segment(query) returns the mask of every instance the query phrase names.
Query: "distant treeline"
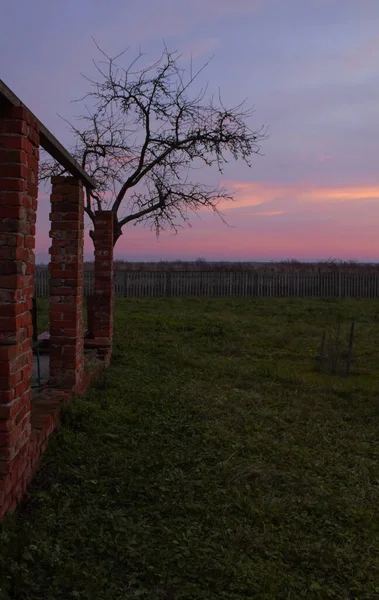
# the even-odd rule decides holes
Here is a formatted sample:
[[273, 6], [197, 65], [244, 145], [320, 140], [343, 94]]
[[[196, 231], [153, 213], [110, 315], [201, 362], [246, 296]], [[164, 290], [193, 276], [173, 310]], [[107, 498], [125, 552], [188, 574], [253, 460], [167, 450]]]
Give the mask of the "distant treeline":
[[[179, 261], [139, 262], [126, 261], [115, 259], [115, 267], [117, 270], [138, 271], [225, 271], [231, 272], [236, 271], [291, 272], [332, 272], [336, 270], [346, 272], [379, 272], [379, 263], [360, 263], [356, 261], [343, 261], [333, 260], [314, 262], [302, 262], [294, 260], [289, 260], [278, 262], [249, 262], [207, 261], [204, 259], [199, 259], [195, 261]], [[91, 270], [94, 266], [93, 262], [85, 262], [85, 268]]]

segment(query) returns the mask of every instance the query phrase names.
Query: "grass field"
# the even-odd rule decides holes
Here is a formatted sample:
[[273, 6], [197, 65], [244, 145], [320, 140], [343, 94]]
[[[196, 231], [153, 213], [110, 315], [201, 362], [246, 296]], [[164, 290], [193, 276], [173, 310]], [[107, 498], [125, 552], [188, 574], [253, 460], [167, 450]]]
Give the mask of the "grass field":
[[[24, 507], [0, 525], [0, 599], [34, 600], [124, 600], [303, 599], [373, 600], [379, 597], [379, 306], [376, 301], [264, 300], [141, 299], [117, 301], [115, 347], [112, 367], [85, 397], [65, 408], [62, 429], [52, 440]], [[356, 363], [350, 378], [323, 375], [313, 370], [323, 328], [338, 312], [346, 318], [356, 317]]]

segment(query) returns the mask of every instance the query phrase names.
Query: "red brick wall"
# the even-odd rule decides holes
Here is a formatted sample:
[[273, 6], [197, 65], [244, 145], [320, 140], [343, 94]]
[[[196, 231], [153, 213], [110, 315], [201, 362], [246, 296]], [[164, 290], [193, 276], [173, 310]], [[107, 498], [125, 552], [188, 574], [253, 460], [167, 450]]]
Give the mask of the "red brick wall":
[[109, 343], [109, 348], [103, 352], [106, 365], [110, 364], [111, 348], [113, 333], [114, 280], [113, 245], [113, 234], [114, 216], [111, 211], [102, 211], [96, 213], [94, 227], [95, 265], [95, 285], [94, 296], [88, 299], [89, 329], [91, 336], [101, 341]]
[[2, 105], [0, 116], [0, 517], [18, 501], [26, 487], [28, 478], [27, 460], [31, 430], [31, 414], [30, 409], [32, 361], [32, 326], [30, 309], [34, 290], [34, 272], [35, 268], [34, 243], [37, 202], [39, 143], [38, 125], [27, 110], [21, 107], [6, 108]]
[[[24, 108], [7, 107], [0, 101], [0, 519], [8, 512], [14, 509], [20, 501], [46, 447], [49, 436], [59, 424], [61, 402], [67, 400], [73, 392], [83, 392], [91, 377], [84, 374], [83, 326], [82, 309], [83, 287], [83, 255], [84, 209], [82, 184], [72, 177], [53, 177], [51, 223], [51, 296], [50, 300], [51, 346], [51, 381], [57, 389], [50, 387], [31, 401], [32, 347], [32, 321], [30, 312], [34, 290], [35, 258], [34, 254], [39, 152], [39, 137], [38, 126], [30, 113]], [[97, 292], [100, 304], [99, 329], [100, 335], [110, 338], [112, 334], [113, 280], [112, 246], [113, 234], [109, 235], [113, 222], [107, 215], [99, 219], [97, 250], [99, 281]], [[107, 348], [106, 364], [111, 354]]]
[[80, 391], [82, 382], [84, 368], [83, 329], [82, 305], [83, 299], [83, 247], [84, 225], [84, 200], [82, 183], [73, 177], [58, 176], [52, 178], [51, 211], [50, 215], [51, 225], [50, 236], [52, 240], [50, 266], [50, 308], [49, 312], [50, 324], [50, 383], [56, 387]]

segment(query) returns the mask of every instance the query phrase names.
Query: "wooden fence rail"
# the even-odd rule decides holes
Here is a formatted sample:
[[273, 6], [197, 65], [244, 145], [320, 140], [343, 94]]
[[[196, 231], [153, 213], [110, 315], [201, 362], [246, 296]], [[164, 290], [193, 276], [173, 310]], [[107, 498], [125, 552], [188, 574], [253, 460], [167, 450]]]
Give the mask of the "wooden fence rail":
[[[115, 270], [115, 294], [121, 297], [194, 296], [217, 297], [348, 297], [374, 298], [379, 297], [379, 273], [371, 272], [345, 272], [336, 270], [331, 272], [301, 272], [229, 271], [147, 271]], [[36, 297], [49, 297], [49, 272], [47, 268], [36, 267]], [[93, 270], [84, 270], [84, 285], [85, 295], [93, 294], [94, 278]]]

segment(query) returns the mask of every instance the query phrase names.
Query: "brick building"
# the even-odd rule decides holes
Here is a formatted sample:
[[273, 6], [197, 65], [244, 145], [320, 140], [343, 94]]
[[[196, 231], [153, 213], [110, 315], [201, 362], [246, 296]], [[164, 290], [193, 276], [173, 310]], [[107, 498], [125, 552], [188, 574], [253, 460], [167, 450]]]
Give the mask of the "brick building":
[[[113, 326], [113, 247], [112, 215], [108, 212], [97, 213], [95, 227], [95, 294], [89, 301], [89, 325], [86, 340], [83, 319], [83, 275], [84, 187], [93, 189], [95, 184], [54, 137], [0, 80], [0, 518], [16, 507], [36, 469], [47, 444], [48, 437], [58, 425], [61, 403], [71, 397], [73, 393], [82, 393], [88, 386], [91, 374], [85, 367], [85, 346], [98, 354], [98, 367], [109, 364], [111, 353]], [[53, 177], [51, 199], [50, 299], [49, 312], [50, 327], [49, 346], [50, 350], [49, 381], [41, 393], [32, 396], [31, 386], [33, 353], [32, 299], [34, 294], [36, 212], [38, 203], [38, 170], [40, 145], [65, 167], [70, 176]]]

